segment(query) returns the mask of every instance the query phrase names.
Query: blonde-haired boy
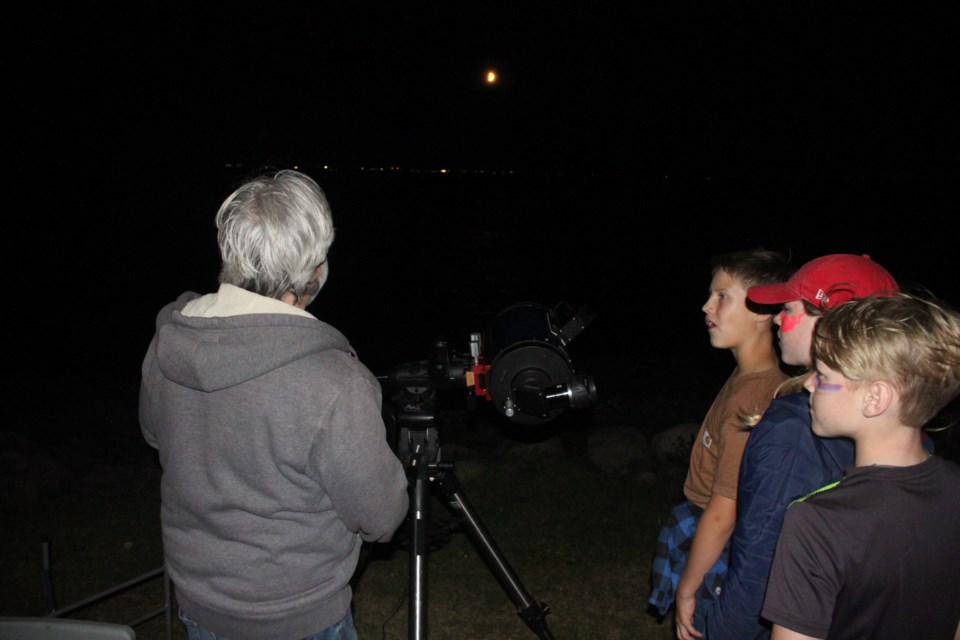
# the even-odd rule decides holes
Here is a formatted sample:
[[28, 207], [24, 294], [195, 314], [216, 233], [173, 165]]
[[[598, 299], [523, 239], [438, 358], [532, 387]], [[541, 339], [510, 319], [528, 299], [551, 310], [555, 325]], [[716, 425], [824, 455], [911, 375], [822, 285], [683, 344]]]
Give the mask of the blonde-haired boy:
[[762, 615], [774, 623], [773, 640], [798, 638], [945, 639], [956, 638], [960, 623], [960, 465], [929, 454], [922, 443], [920, 428], [960, 394], [960, 314], [934, 301], [902, 293], [891, 297], [862, 299], [839, 306], [818, 323], [813, 347], [815, 370], [805, 383], [811, 395], [812, 428], [817, 435], [850, 437], [856, 442], [856, 464], [842, 480], [790, 506], [779, 539]]

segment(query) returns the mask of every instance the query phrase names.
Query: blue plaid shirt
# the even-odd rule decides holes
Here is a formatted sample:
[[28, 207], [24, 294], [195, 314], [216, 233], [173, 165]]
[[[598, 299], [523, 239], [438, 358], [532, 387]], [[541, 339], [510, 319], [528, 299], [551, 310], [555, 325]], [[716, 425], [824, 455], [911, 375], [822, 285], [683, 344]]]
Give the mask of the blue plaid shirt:
[[[652, 591], [648, 601], [658, 611], [661, 616], [666, 614], [674, 602], [679, 581], [689, 555], [697, 525], [704, 510], [688, 501], [679, 504], [674, 508], [660, 533], [652, 566]], [[702, 631], [702, 619], [712, 607], [719, 595], [728, 566], [729, 544], [727, 544], [715, 565], [707, 572], [696, 596], [695, 626]]]

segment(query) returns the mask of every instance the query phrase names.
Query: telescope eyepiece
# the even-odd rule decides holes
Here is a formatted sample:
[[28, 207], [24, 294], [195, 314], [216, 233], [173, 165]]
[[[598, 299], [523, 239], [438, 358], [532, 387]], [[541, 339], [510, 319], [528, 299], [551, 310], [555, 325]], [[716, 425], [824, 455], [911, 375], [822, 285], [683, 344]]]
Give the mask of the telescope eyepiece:
[[589, 376], [581, 375], [572, 377], [566, 382], [544, 389], [542, 393], [547, 406], [551, 408], [585, 408], [593, 405], [598, 397], [594, 380]]

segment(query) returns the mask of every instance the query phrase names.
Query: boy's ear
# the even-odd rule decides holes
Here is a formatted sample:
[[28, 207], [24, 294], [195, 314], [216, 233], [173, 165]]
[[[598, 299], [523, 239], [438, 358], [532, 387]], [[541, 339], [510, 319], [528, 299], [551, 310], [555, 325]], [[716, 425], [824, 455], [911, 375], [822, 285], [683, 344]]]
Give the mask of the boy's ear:
[[888, 382], [880, 380], [868, 383], [864, 397], [864, 416], [870, 418], [879, 416], [888, 410], [897, 396], [897, 392], [893, 385]]

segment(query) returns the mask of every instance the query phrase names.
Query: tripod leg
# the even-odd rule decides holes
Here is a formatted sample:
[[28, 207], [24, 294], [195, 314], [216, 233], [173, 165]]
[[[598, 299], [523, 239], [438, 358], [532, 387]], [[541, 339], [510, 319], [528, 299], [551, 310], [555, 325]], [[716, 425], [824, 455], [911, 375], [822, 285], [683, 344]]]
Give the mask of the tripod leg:
[[468, 526], [468, 532], [503, 588], [517, 607], [519, 616], [541, 640], [555, 640], [547, 625], [544, 616], [549, 612], [549, 607], [542, 603], [537, 603], [526, 590], [462, 492], [458, 482], [451, 469], [445, 469], [441, 464], [435, 475], [435, 485], [451, 507], [463, 517]]
[[410, 543], [408, 567], [410, 590], [408, 605], [408, 640], [427, 640], [427, 555], [428, 551], [427, 534], [430, 517], [430, 489], [425, 467], [421, 467], [412, 486], [409, 513]]

